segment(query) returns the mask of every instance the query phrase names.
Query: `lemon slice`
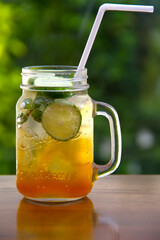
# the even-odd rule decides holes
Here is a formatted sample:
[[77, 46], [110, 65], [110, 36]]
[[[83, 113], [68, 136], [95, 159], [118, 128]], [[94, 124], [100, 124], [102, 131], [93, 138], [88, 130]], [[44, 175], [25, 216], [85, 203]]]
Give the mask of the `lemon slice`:
[[49, 135], [57, 140], [61, 141], [65, 141], [75, 137], [79, 130], [81, 125], [82, 117], [80, 111], [73, 103], [66, 101], [55, 101], [49, 105], [44, 111], [42, 115], [42, 124], [44, 128]]

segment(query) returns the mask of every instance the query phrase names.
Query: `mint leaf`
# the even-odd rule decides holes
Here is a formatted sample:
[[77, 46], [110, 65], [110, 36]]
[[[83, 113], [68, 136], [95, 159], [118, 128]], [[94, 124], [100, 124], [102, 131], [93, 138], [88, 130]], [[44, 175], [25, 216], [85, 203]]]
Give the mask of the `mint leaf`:
[[42, 113], [44, 112], [40, 111], [37, 107], [37, 109], [33, 109], [31, 113], [31, 115], [34, 119], [35, 121], [40, 122], [41, 122], [42, 118]]
[[18, 124], [22, 124], [27, 121], [28, 117], [26, 114], [22, 113], [18, 114], [17, 118], [17, 122]]
[[41, 122], [42, 116], [42, 114], [45, 109], [50, 103], [54, 101], [54, 99], [39, 95], [38, 94], [34, 102], [33, 103], [32, 108], [31, 115], [34, 119], [35, 121], [40, 122]]

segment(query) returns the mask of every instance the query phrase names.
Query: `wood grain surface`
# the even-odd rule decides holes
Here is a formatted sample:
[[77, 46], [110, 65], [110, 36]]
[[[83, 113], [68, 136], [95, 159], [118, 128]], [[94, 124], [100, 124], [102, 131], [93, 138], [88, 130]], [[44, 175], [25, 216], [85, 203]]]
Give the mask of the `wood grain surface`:
[[26, 200], [20, 195], [16, 189], [16, 176], [0, 176], [0, 240], [12, 240], [16, 239], [21, 240], [47, 240], [51, 239], [56, 240], [109, 240], [113, 239], [117, 240], [160, 240], [160, 175], [112, 175], [96, 181], [91, 193], [83, 199], [73, 203], [53, 204], [39, 204]]

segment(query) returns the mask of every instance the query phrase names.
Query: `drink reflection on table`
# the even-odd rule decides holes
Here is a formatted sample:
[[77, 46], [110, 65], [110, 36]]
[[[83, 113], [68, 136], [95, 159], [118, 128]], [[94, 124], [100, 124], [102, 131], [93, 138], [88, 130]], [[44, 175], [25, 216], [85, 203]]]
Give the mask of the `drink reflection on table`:
[[18, 240], [27, 239], [34, 239], [38, 240], [42, 239], [67, 240], [75, 239], [80, 240], [84, 239], [88, 240], [92, 240], [93, 228], [93, 205], [91, 200], [87, 197], [83, 199], [75, 202], [55, 204], [47, 204], [32, 202], [23, 198], [20, 203], [18, 208], [17, 215], [17, 227], [18, 233], [17, 231]]
[[30, 201], [24, 198], [20, 202], [17, 212], [17, 234], [18, 240], [33, 239], [39, 240], [43, 239], [66, 240], [70, 240], [74, 239], [79, 240], [94, 240], [97, 238], [97, 234], [101, 236], [100, 240], [101, 239], [106, 239], [110, 240], [113, 239], [117, 239], [113, 233], [114, 229], [114, 225], [106, 221], [101, 222], [101, 216], [99, 221], [98, 219], [99, 217], [97, 213], [95, 214], [92, 201], [86, 197], [78, 201], [67, 203], [48, 204], [35, 202]]

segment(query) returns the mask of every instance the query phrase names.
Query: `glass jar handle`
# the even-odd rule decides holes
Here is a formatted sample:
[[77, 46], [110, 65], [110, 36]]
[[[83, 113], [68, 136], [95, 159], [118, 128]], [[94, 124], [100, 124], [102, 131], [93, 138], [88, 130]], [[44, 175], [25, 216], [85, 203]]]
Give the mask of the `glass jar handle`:
[[118, 115], [116, 111], [111, 105], [101, 102], [93, 101], [94, 106], [93, 111], [93, 117], [98, 116], [103, 116], [107, 118], [109, 122], [110, 129], [111, 143], [111, 155], [110, 159], [108, 163], [104, 165], [99, 165], [95, 163], [94, 162], [94, 167], [98, 170], [97, 173], [98, 178], [103, 177], [109, 175], [115, 171], [118, 167], [120, 163], [121, 158], [122, 146], [121, 130], [120, 125], [119, 119]]

